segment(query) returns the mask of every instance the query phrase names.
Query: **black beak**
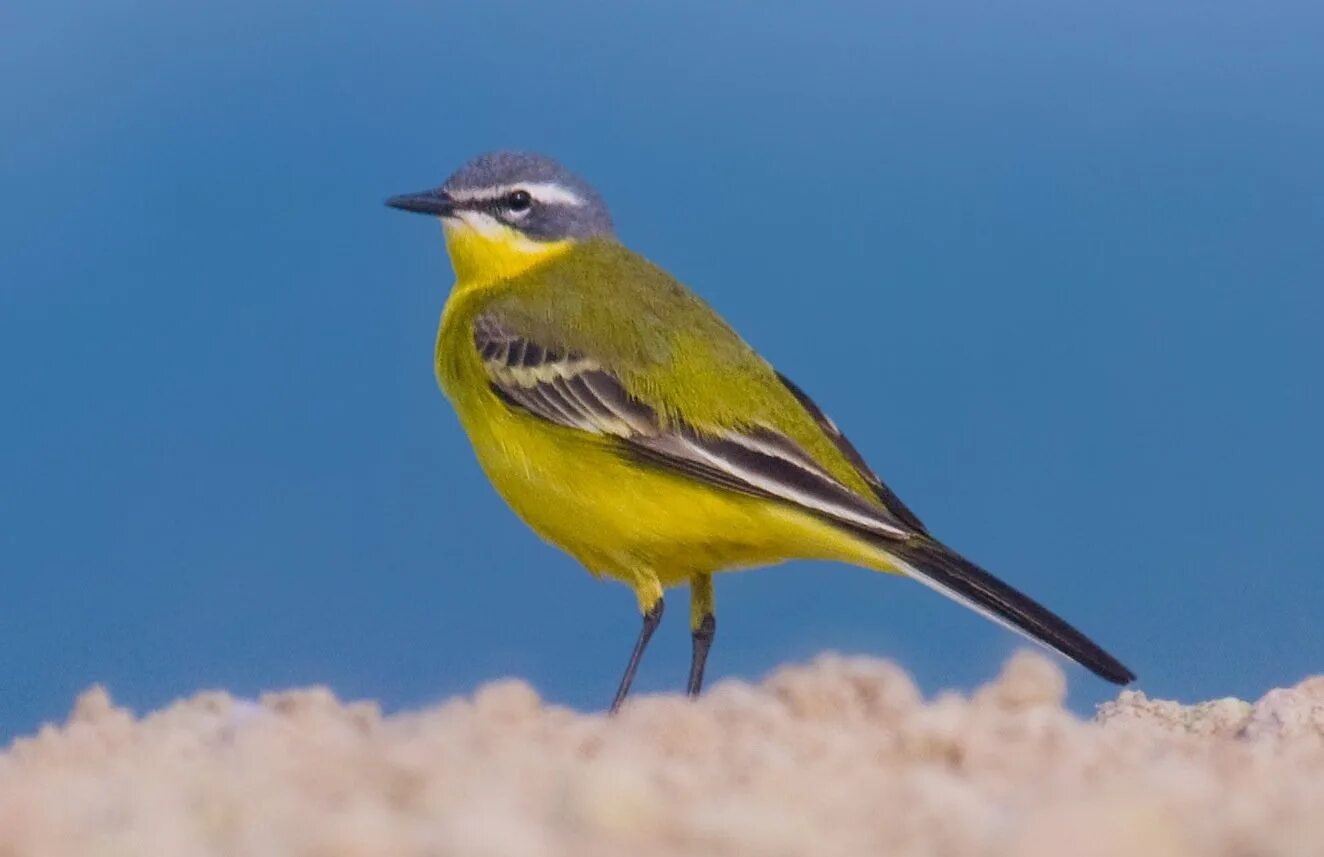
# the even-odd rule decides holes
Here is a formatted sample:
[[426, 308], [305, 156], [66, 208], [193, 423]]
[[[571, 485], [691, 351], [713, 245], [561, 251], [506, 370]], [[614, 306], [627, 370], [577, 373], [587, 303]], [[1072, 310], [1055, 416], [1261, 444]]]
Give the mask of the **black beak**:
[[452, 215], [455, 210], [455, 202], [443, 191], [439, 189], [391, 197], [386, 201], [386, 205], [398, 209], [406, 211], [444, 217]]

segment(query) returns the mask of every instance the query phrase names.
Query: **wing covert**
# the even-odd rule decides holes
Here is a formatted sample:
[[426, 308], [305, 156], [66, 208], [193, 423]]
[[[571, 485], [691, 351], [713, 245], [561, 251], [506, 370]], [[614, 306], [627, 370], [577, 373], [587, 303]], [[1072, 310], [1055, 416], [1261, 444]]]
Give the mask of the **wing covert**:
[[557, 425], [613, 439], [630, 457], [719, 487], [794, 504], [840, 522], [887, 537], [906, 538], [911, 534], [898, 519], [842, 484], [791, 439], [769, 428], [711, 433], [675, 420], [663, 421], [655, 409], [631, 394], [616, 376], [589, 355], [532, 341], [503, 324], [500, 318], [489, 313], [476, 319], [473, 340], [495, 394], [509, 405]]

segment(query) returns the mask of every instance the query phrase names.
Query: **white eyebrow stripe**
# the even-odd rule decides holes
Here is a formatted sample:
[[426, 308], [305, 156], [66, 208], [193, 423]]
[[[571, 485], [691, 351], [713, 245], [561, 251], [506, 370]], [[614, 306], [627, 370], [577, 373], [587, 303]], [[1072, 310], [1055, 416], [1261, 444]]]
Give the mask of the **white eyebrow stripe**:
[[571, 190], [555, 182], [532, 182], [448, 191], [448, 195], [457, 202], [487, 201], [504, 197], [517, 190], [524, 190], [540, 203], [565, 205], [580, 207], [587, 204], [583, 197]]

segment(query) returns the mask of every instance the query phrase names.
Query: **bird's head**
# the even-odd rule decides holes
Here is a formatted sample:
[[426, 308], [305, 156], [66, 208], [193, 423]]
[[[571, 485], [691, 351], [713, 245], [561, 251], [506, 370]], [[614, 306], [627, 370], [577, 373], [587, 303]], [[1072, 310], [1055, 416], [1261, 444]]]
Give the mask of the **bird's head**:
[[577, 241], [613, 235], [613, 224], [602, 198], [590, 185], [547, 156], [501, 150], [481, 155], [458, 170], [437, 189], [393, 197], [386, 204], [403, 210], [441, 217], [452, 262], [460, 281], [485, 282], [512, 276], [547, 258], [565, 251]]

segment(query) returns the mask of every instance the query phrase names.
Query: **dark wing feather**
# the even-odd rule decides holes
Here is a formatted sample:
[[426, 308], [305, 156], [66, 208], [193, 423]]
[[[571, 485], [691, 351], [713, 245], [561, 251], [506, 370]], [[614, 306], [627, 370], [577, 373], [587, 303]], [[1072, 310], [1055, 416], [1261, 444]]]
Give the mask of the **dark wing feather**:
[[843, 455], [870, 486], [884, 506], [905, 526], [917, 532], [927, 534], [927, 528], [909, 508], [892, 492], [872, 470], [854, 446], [835, 424], [802, 389], [779, 371], [776, 376], [802, 406], [816, 421], [825, 434], [830, 438]]
[[663, 424], [653, 409], [630, 395], [615, 376], [586, 355], [536, 344], [509, 330], [492, 316], [481, 316], [474, 327], [474, 340], [495, 393], [507, 403], [564, 427], [616, 438], [625, 453], [635, 458], [731, 490], [796, 504], [844, 524], [888, 538], [905, 538], [910, 534], [888, 514], [841, 483], [789, 438], [767, 429], [711, 435], [682, 424]]

